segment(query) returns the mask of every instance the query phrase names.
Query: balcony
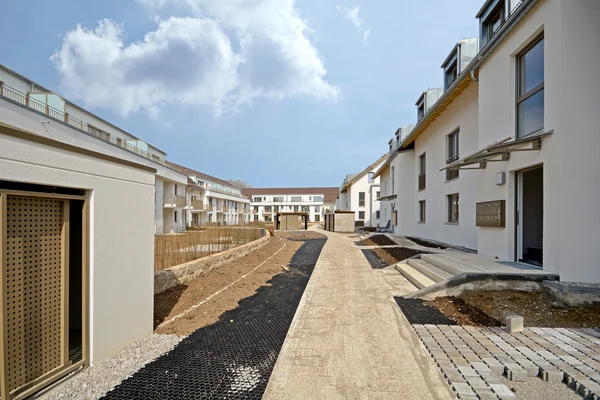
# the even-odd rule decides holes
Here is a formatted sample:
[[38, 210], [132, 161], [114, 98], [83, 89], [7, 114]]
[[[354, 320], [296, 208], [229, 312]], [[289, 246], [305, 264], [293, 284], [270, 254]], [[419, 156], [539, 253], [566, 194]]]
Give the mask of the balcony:
[[207, 211], [209, 212], [213, 212], [214, 210], [214, 206], [212, 204], [208, 204], [206, 208]]
[[47, 99], [45, 103], [37, 99], [44, 95], [49, 96], [61, 97], [52, 92], [44, 93], [23, 93], [9, 86], [0, 81], [0, 97], [4, 98], [40, 113], [44, 114], [53, 119], [59, 121], [76, 129], [88, 135], [93, 136], [100, 140], [114, 144], [128, 151], [139, 155], [162, 165], [167, 166], [166, 161], [154, 154], [149, 153], [146, 145], [142, 148], [137, 146], [137, 142], [143, 142], [136, 140], [125, 140], [122, 138], [114, 136], [107, 132], [101, 130], [86, 122], [73, 117], [66, 111], [66, 106], [63, 110], [55, 108], [49, 105]]
[[164, 195], [163, 202], [164, 207], [171, 208], [182, 208], [186, 206], [186, 199], [184, 196], [172, 195]]
[[202, 200], [192, 199], [191, 202], [190, 207], [191, 205], [192, 210], [202, 210], [204, 209], [204, 205]]
[[258, 214], [258, 210], [254, 209], [252, 210], [252, 214]]
[[222, 208], [222, 212], [229, 212], [230, 208], [227, 206], [223, 206]]

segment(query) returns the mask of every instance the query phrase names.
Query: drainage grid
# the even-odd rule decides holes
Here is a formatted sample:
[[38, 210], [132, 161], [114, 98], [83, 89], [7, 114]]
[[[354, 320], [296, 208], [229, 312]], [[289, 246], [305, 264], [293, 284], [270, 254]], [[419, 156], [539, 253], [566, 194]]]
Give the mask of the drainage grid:
[[388, 266], [373, 250], [365, 249], [361, 249], [362, 252], [365, 257], [373, 269], [382, 269], [387, 267]]
[[104, 399], [261, 399], [303, 293], [326, 239], [301, 239], [304, 243], [291, 259], [289, 269], [275, 276], [268, 282], [271, 286], [261, 286], [253, 296], [241, 300], [237, 308], [223, 314], [216, 323], [198, 330], [186, 338], [171, 351], [145, 366], [106, 395]]
[[456, 322], [448, 318], [435, 307], [427, 306], [424, 304], [424, 300], [416, 298], [416, 299], [399, 297], [394, 297], [394, 299], [411, 325], [416, 324], [427, 325], [425, 324], [444, 325], [456, 325]]

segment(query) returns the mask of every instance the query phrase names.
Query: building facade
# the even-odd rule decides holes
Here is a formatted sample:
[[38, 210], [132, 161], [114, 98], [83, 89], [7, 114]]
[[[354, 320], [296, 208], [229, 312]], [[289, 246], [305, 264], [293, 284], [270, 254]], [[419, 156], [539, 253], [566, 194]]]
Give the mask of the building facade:
[[216, 223], [220, 225], [235, 225], [249, 223], [250, 203], [248, 198], [242, 194], [240, 190], [235, 188], [228, 182], [218, 178], [168, 161], [170, 166], [188, 177], [186, 206], [184, 211], [185, 219], [185, 226], [189, 228], [205, 228], [207, 223]]
[[600, 30], [593, 17], [600, 17], [600, 3], [592, 0], [526, 0], [521, 2], [496, 0], [486, 2], [477, 15], [480, 27], [479, 47], [471, 62], [448, 79], [449, 64], [444, 62], [444, 92], [426, 112], [417, 111], [417, 123], [408, 136], [395, 146], [386, 163], [374, 174], [401, 184], [381, 202], [397, 212], [398, 222], [395, 232], [470, 248], [481, 254], [507, 261], [527, 262], [559, 275], [563, 281], [600, 282], [599, 247], [591, 242], [600, 235], [600, 214], [596, 208], [600, 194], [600, 179], [595, 172], [600, 166], [597, 152], [600, 148], [599, 121], [600, 92], [594, 72], [600, 60]]
[[[336, 209], [344, 211], [355, 211], [355, 225], [358, 227], [378, 227], [382, 221], [380, 213], [380, 202], [376, 200], [380, 197], [380, 178], [373, 175], [383, 164], [386, 161], [387, 155], [385, 155], [358, 174], [351, 174], [346, 176], [339, 190], [338, 196], [336, 200]], [[385, 220], [382, 225], [386, 224]]]
[[309, 222], [322, 222], [324, 213], [334, 211], [335, 207], [335, 198], [338, 192], [338, 188], [334, 187], [315, 187], [311, 188], [252, 188], [242, 189], [242, 193], [250, 199], [251, 221], [255, 221], [270, 222], [274, 221], [274, 215], [278, 212], [305, 212], [309, 214]]

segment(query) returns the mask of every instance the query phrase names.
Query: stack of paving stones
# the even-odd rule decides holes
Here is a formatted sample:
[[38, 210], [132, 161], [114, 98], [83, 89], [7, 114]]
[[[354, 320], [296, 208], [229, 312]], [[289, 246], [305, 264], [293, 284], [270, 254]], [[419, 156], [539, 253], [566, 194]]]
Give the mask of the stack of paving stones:
[[460, 399], [476, 400], [503, 399], [516, 399], [516, 395], [499, 378], [503, 375], [515, 382], [525, 381], [529, 377], [539, 377], [549, 382], [563, 382], [586, 399], [600, 399], [600, 333], [591, 329], [539, 328], [527, 328], [521, 333], [509, 333], [502, 328], [449, 325], [424, 325], [414, 324], [413, 327], [449, 383]]

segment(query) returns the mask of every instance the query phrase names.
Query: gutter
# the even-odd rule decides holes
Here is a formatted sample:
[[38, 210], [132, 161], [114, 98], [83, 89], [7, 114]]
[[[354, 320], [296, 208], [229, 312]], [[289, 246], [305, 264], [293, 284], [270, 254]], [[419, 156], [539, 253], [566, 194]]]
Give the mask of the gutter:
[[[496, 34], [483, 48], [465, 69], [461, 74], [436, 102], [422, 119], [417, 123], [411, 132], [415, 132], [422, 127], [432, 113], [439, 105], [443, 103], [456, 88], [461, 83], [468, 77], [474, 76], [474, 73], [488, 56], [492, 54], [497, 45], [509, 34], [521, 19], [525, 17], [530, 9], [540, 1], [538, 0], [524, 0], [523, 2], [504, 23]], [[400, 144], [391, 156], [392, 158], [404, 146], [416, 136], [410, 133]]]

